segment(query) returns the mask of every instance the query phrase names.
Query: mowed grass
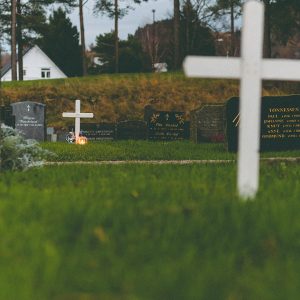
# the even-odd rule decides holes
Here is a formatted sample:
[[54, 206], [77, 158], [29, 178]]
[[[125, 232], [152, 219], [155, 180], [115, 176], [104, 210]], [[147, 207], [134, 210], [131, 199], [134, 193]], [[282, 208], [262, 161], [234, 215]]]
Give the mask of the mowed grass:
[[0, 178], [0, 299], [19, 300], [84, 300], [201, 299], [298, 299], [300, 292], [300, 187], [297, 183], [300, 176], [300, 165], [283, 163], [269, 164], [263, 163], [261, 171], [261, 188], [255, 200], [246, 202], [237, 199], [235, 186], [236, 164], [173, 166], [156, 165], [88, 166], [81, 165], [51, 166], [20, 173], [3, 173]]
[[[114, 141], [110, 142], [91, 142], [83, 146], [71, 144], [67, 144], [66, 142], [50, 143], [43, 143], [42, 146], [55, 154], [54, 156], [49, 157], [49, 161], [80, 161], [131, 160], [232, 160], [236, 159], [236, 154], [228, 152], [224, 144], [196, 144], [188, 141], [168, 142], [133, 141], [132, 141]], [[300, 151], [283, 151], [279, 152], [266, 152], [262, 153], [262, 157], [300, 157]]]
[[203, 144], [201, 145], [186, 141], [170, 142], [162, 142], [136, 141], [132, 140], [130, 141], [93, 142], [83, 145], [69, 144], [65, 142], [51, 143], [43, 143], [42, 146], [55, 154], [48, 159], [52, 161], [80, 161], [129, 160], [182, 160], [205, 159], [214, 159], [218, 158], [227, 159], [231, 159], [235, 157], [235, 155], [226, 151], [224, 144]]

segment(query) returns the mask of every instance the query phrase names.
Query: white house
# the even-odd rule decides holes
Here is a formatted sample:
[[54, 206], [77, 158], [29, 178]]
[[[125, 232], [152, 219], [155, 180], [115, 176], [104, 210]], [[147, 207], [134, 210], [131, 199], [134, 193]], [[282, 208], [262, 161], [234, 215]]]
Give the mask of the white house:
[[159, 73], [166, 72], [168, 71], [168, 67], [167, 63], [156, 63], [155, 62], [154, 67], [155, 72]]
[[[47, 79], [64, 78], [68, 78], [51, 59], [37, 46], [35, 45], [24, 52], [23, 59], [23, 80], [36, 80]], [[1, 70], [1, 81], [11, 81], [12, 76], [11, 67], [11, 63], [7, 63]]]

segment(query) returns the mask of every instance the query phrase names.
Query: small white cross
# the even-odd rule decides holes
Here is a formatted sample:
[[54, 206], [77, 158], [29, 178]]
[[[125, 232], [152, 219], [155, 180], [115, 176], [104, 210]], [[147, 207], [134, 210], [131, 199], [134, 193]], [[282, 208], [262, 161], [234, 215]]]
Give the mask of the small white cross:
[[30, 109], [30, 105], [27, 105], [27, 110], [29, 113]]
[[75, 136], [76, 140], [78, 139], [80, 131], [80, 119], [83, 118], [92, 118], [94, 117], [93, 113], [81, 113], [80, 110], [80, 100], [76, 100], [75, 105], [75, 113], [67, 112], [65, 112], [61, 115], [64, 117], [71, 118], [75, 118]]
[[242, 58], [198, 57], [195, 56], [187, 57], [184, 63], [185, 74], [190, 77], [222, 78], [241, 79], [240, 88], [240, 120], [238, 156], [238, 189], [239, 195], [243, 198], [251, 198], [256, 195], [259, 185], [259, 162], [260, 156], [259, 152], [260, 142], [261, 91], [262, 89], [262, 80], [279, 80], [300, 81], [300, 62], [293, 60], [271, 59], [262, 59], [263, 49], [264, 19], [264, 7], [263, 3], [253, 0], [249, 0], [244, 5], [244, 12], [242, 34]]

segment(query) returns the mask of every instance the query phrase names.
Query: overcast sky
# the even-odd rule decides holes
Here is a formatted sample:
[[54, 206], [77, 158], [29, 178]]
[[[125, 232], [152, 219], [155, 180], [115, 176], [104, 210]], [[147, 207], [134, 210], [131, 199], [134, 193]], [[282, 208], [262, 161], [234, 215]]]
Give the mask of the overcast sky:
[[[119, 34], [121, 39], [126, 39], [128, 34], [133, 34], [138, 27], [152, 22], [152, 9], [156, 10], [155, 14], [156, 20], [159, 20], [167, 17], [172, 14], [173, 7], [172, 6], [173, 0], [148, 0], [148, 2], [143, 3], [139, 5], [134, 5], [135, 9], [129, 11], [128, 15], [124, 17], [120, 20], [119, 30]], [[86, 40], [86, 45], [89, 46], [90, 44], [95, 42], [95, 38], [97, 35], [109, 32], [113, 30], [114, 24], [114, 20], [100, 15], [96, 17], [93, 13], [94, 0], [89, 0], [84, 9]], [[78, 10], [76, 10], [69, 16], [73, 24], [77, 26], [79, 31], [79, 21]], [[125, 0], [120, 1], [124, 3]]]
[[[126, 39], [129, 34], [133, 34], [139, 26], [142, 26], [148, 23], [152, 23], [153, 14], [151, 10], [155, 9], [155, 16], [156, 20], [164, 19], [172, 15], [173, 6], [172, 6], [173, 0], [147, 0], [149, 1], [138, 5], [134, 5], [134, 9], [129, 11], [127, 15], [120, 20], [119, 29], [119, 35], [121, 39]], [[86, 40], [87, 47], [93, 43], [95, 43], [95, 39], [97, 35], [110, 32], [114, 26], [114, 20], [101, 15], [95, 16], [93, 10], [95, 0], [88, 0], [84, 7], [84, 17]], [[79, 17], [78, 8], [68, 15], [74, 25], [76, 25], [79, 32]], [[4, 51], [9, 51], [10, 49], [9, 45], [5, 44], [2, 46]], [[123, 3], [130, 2], [130, 0], [120, 0], [121, 6], [123, 1]], [[56, 8], [52, 7], [48, 11], [50, 14]]]

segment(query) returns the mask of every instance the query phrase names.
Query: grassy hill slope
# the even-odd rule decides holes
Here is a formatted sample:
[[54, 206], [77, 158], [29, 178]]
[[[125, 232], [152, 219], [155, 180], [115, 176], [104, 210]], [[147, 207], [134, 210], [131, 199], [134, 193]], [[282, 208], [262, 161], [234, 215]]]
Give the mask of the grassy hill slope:
[[[62, 127], [66, 125], [66, 120], [61, 119], [61, 112], [73, 110], [75, 98], [82, 100], [82, 110], [96, 113], [94, 121], [99, 122], [112, 122], [129, 119], [143, 119], [143, 107], [150, 104], [159, 110], [175, 110], [189, 112], [204, 103], [221, 103], [225, 101], [230, 97], [238, 95], [239, 89], [238, 81], [226, 80], [188, 79], [181, 73], [168, 73], [166, 74], [103, 75], [84, 78], [74, 78], [59, 80], [27, 81], [26, 82], [4, 83], [0, 95], [0, 104], [27, 100], [41, 102], [47, 104], [47, 124], [53, 126]], [[297, 93], [297, 85], [287, 85], [283, 88], [279, 88], [274, 85], [269, 84], [264, 90], [264, 95], [275, 95]]]

